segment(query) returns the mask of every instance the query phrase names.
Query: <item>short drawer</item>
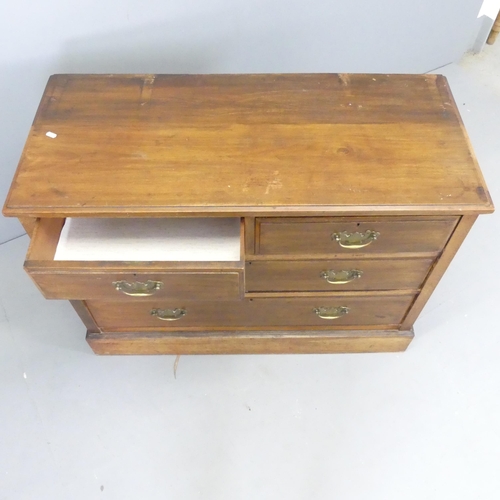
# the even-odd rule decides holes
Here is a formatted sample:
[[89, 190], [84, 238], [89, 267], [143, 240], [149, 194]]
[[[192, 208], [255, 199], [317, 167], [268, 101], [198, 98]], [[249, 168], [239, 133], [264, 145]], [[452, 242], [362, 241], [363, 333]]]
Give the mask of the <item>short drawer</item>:
[[372, 218], [259, 218], [256, 222], [256, 253], [268, 255], [324, 255], [353, 253], [365, 254], [434, 253], [442, 251], [459, 219], [458, 217], [406, 218], [394, 217]]
[[[61, 250], [60, 240], [65, 237], [63, 230], [65, 219], [42, 219], [37, 221], [24, 267], [47, 299], [126, 301], [142, 301], [154, 298], [164, 299], [173, 298], [191, 300], [238, 300], [242, 298], [244, 257], [243, 252], [243, 225], [240, 220], [225, 223], [221, 220], [203, 223], [207, 238], [196, 241], [178, 227], [185, 224], [197, 227], [187, 219], [175, 222], [174, 226], [167, 224], [168, 236], [177, 237], [181, 234], [186, 248], [186, 255], [197, 255], [194, 246], [201, 245], [202, 257], [230, 256], [233, 260], [175, 261], [151, 259], [178, 255], [159, 236], [153, 238], [146, 219], [138, 224], [137, 237], [130, 233], [131, 224], [117, 218], [117, 223], [124, 227], [117, 231], [114, 223], [110, 221], [111, 228], [106, 229], [112, 235], [114, 230], [120, 237], [107, 244], [95, 241], [95, 231], [84, 241], [90, 247], [88, 251], [66, 245], [65, 250]], [[57, 260], [58, 254], [80, 260]], [[143, 245], [145, 250], [129, 249], [130, 245]], [[126, 243], [119, 242], [121, 233], [126, 235]], [[139, 255], [144, 255], [144, 260], [128, 260]], [[152, 255], [147, 248], [152, 242], [155, 246]], [[111, 260], [95, 260], [101, 256], [107, 257]], [[154, 225], [165, 228], [158, 220]], [[228, 249], [223, 246], [227, 243], [233, 247]], [[92, 260], [84, 260], [87, 253]], [[164, 245], [164, 249], [159, 249], [157, 245]]]
[[137, 331], [192, 330], [257, 329], [269, 329], [285, 327], [337, 328], [349, 326], [359, 328], [378, 325], [395, 326], [400, 322], [415, 297], [411, 294], [379, 294], [353, 295], [337, 294], [333, 296], [328, 296], [305, 298], [273, 298], [251, 299], [235, 302], [194, 302], [175, 300], [146, 302], [125, 304], [116, 302], [87, 301], [87, 305], [97, 324], [105, 331]]
[[301, 261], [269, 261], [257, 260], [246, 263], [245, 280], [245, 287], [247, 292], [271, 291], [280, 292], [309, 291], [378, 290], [419, 289], [425, 279], [434, 260], [432, 257], [425, 259], [345, 259]]

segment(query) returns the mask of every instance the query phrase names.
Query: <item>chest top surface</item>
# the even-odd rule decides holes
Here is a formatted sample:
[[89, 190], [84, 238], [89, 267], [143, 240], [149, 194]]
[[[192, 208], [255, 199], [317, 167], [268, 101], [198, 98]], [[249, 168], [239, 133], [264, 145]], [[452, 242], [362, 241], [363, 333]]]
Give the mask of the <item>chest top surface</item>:
[[285, 74], [279, 75], [52, 75], [37, 112], [3, 212], [11, 216], [146, 215], [213, 212], [252, 214], [275, 213], [293, 214], [384, 213], [492, 212], [492, 203], [445, 78], [438, 75]]

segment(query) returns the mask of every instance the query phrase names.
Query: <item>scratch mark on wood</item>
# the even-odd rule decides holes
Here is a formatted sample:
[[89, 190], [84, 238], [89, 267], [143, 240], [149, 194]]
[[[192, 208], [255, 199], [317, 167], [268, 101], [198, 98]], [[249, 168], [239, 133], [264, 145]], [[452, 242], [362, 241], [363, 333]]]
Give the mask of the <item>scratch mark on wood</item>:
[[144, 79], [141, 91], [140, 102], [141, 100], [140, 105], [143, 106], [149, 103], [151, 97], [156, 75], [147, 75]]
[[268, 182], [265, 192], [266, 195], [270, 193], [271, 190], [275, 190], [280, 189], [284, 186], [283, 185], [278, 175], [279, 171], [277, 170], [273, 172], [274, 178]]
[[346, 86], [350, 84], [350, 76], [347, 74], [339, 74], [338, 76], [340, 81], [342, 84], [342, 85]]

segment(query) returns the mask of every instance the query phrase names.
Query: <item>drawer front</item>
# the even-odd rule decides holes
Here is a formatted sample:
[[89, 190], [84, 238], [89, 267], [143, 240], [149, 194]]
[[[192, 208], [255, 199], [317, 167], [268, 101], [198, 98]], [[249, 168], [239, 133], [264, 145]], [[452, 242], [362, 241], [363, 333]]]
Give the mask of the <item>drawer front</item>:
[[346, 259], [303, 261], [259, 261], [247, 262], [245, 276], [245, 286], [247, 292], [271, 291], [282, 292], [305, 291], [379, 290], [419, 289], [425, 278], [434, 260], [430, 259]]
[[257, 220], [257, 235], [256, 250], [257, 254], [274, 255], [342, 254], [351, 253], [368, 254], [391, 253], [441, 252], [458, 221], [459, 217], [449, 217], [410, 219], [387, 217], [378, 219], [372, 218], [299, 218], [288, 219], [262, 218]]
[[[175, 246], [174, 231], [168, 232], [163, 228], [165, 234], [160, 253], [165, 256], [163, 250], [173, 252], [181, 258], [182, 248], [190, 249], [189, 245], [195, 242], [198, 249], [204, 249], [206, 244], [208, 254], [211, 258], [222, 249], [224, 256], [226, 239], [232, 247], [241, 245], [240, 261], [205, 260], [195, 261], [165, 261], [69, 260], [55, 260], [56, 253], [60, 251], [59, 242], [65, 243], [66, 249], [71, 248], [68, 237], [64, 240], [62, 231], [64, 227], [71, 229], [72, 225], [65, 225], [65, 219], [39, 219], [36, 224], [24, 267], [47, 299], [125, 301], [178, 298], [182, 300], [240, 300], [243, 295], [244, 256], [242, 247], [244, 240], [243, 224], [239, 220], [232, 226], [239, 226], [241, 232], [228, 238], [224, 234], [218, 239], [210, 238], [198, 240], [185, 237], [178, 227], [177, 243], [182, 243], [181, 250]], [[118, 242], [125, 235], [120, 247], [124, 253], [118, 252], [117, 256], [124, 259], [138, 245], [143, 245], [146, 251], [156, 250], [156, 245], [147, 239], [151, 234], [138, 237], [129, 245], [126, 227], [113, 228], [113, 219], [108, 219], [111, 234], [116, 233]], [[106, 246], [101, 240], [102, 227], [97, 239], [92, 239], [93, 232], [88, 231], [86, 245], [95, 253], [95, 247], [101, 248], [100, 252], [107, 251]], [[138, 232], [142, 224], [133, 221]], [[136, 257], [146, 256], [141, 250]], [[168, 238], [174, 243], [169, 247]], [[203, 226], [198, 220], [196, 226]]]
[[251, 299], [235, 302], [190, 302], [177, 300], [167, 301], [155, 301], [125, 304], [114, 302], [88, 301], [87, 305], [98, 325], [105, 331], [153, 331], [190, 329], [197, 330], [236, 328], [244, 329], [294, 327], [310, 327], [332, 329], [350, 326], [358, 327], [380, 325], [398, 325], [415, 297], [412, 295], [370, 295], [358, 296], [337, 294], [328, 296], [308, 298], [273, 298]]
[[90, 299], [112, 301], [142, 301], [146, 300], [176, 298], [184, 300], [239, 300], [242, 296], [242, 275], [237, 272], [178, 272], [164, 273], [158, 272], [142, 273], [129, 273], [125, 274], [109, 272], [105, 273], [93, 273], [89, 272], [77, 273], [64, 273], [55, 271], [48, 273], [28, 269], [28, 272], [47, 299], [85, 300]]

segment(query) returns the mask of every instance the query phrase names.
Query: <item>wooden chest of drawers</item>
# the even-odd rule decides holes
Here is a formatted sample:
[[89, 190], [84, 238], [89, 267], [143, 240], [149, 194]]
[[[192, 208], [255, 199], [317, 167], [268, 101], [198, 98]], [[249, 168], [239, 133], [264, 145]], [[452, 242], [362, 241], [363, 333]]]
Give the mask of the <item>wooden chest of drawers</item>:
[[70, 300], [88, 329], [87, 341], [98, 354], [171, 353], [366, 352], [405, 350], [413, 336], [413, 324], [478, 215], [494, 209], [444, 76], [431, 75], [310, 75], [53, 75], [48, 83], [4, 207], [4, 215], [19, 217], [32, 239], [24, 267], [46, 298]]

